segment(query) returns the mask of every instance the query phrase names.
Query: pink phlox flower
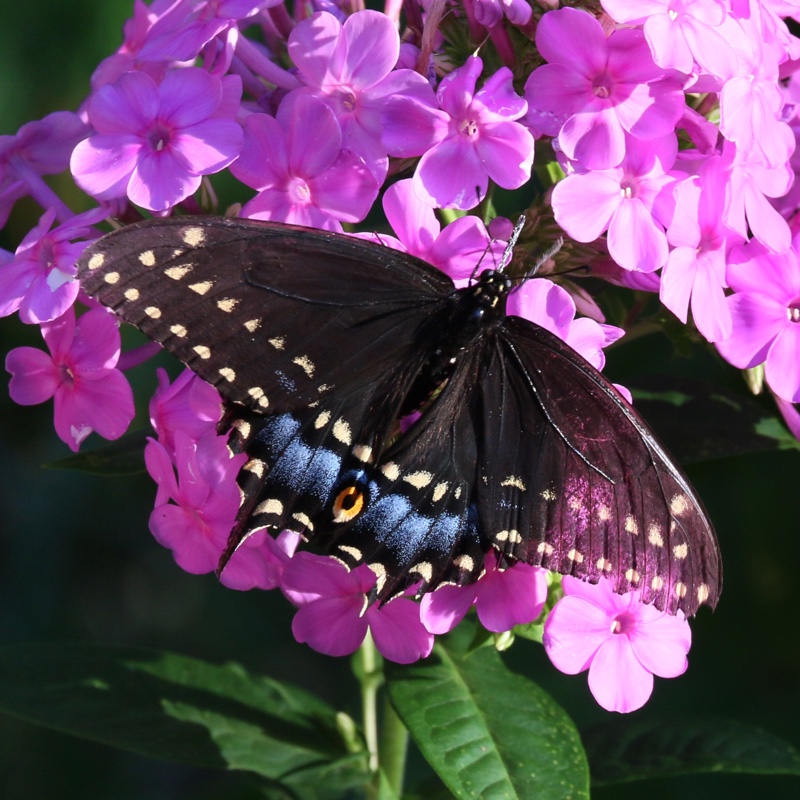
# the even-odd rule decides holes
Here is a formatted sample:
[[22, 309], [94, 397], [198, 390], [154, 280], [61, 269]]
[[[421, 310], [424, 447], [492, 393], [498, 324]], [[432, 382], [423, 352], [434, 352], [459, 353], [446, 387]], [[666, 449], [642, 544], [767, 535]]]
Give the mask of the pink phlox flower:
[[720, 118], [720, 131], [727, 140], [735, 143], [738, 150], [747, 152], [750, 161], [757, 161], [770, 168], [784, 167], [792, 150], [787, 148], [787, 141], [793, 143], [793, 137], [787, 137], [787, 124], [780, 119], [784, 98], [780, 85], [778, 64], [781, 57], [779, 48], [772, 42], [763, 40], [761, 30], [756, 19], [738, 19], [738, 35], [732, 36], [739, 60], [738, 71], [725, 82], [719, 94]]
[[279, 4], [282, 0], [179, 0], [157, 19], [148, 31], [139, 53], [140, 58], [147, 60], [189, 61], [195, 59], [205, 45], [216, 37], [235, 27], [238, 20], [245, 20], [262, 10]]
[[288, 52], [298, 70], [298, 76], [306, 86], [304, 90], [325, 101], [332, 109], [341, 128], [343, 147], [359, 156], [369, 168], [378, 184], [385, 179], [388, 167], [387, 149], [381, 141], [382, 127], [381, 111], [388, 98], [413, 98], [431, 90], [427, 80], [412, 69], [395, 69], [400, 55], [400, 43], [396, 25], [384, 14], [369, 9], [351, 14], [342, 24], [333, 14], [322, 11], [299, 23], [288, 37]]
[[76, 453], [84, 439], [93, 431], [110, 440], [119, 438], [127, 429], [134, 416], [133, 391], [122, 373], [115, 368], [120, 352], [120, 337], [116, 319], [105, 308], [88, 311], [76, 321], [74, 311], [71, 307], [59, 319], [42, 324], [42, 334], [51, 354], [34, 348], [23, 347], [12, 350], [6, 358], [6, 368], [12, 375], [8, 390], [13, 400], [22, 405], [35, 405], [53, 397], [56, 434]]
[[498, 25], [504, 17], [513, 25], [524, 26], [529, 22], [532, 15], [532, 6], [523, 0], [475, 0], [473, 4], [473, 12], [476, 21], [485, 27], [491, 29]]
[[236, 549], [220, 575], [220, 582], [228, 588], [245, 591], [255, 588], [270, 590], [280, 586], [284, 570], [293, 555], [300, 541], [300, 535], [291, 531], [283, 531], [274, 539], [267, 530], [262, 529], [249, 534]]
[[722, 341], [731, 334], [731, 317], [725, 295], [726, 281], [726, 256], [732, 247], [743, 243], [744, 239], [723, 223], [726, 182], [726, 172], [721, 168], [719, 156], [707, 160], [698, 176], [681, 181], [675, 189], [675, 213], [667, 231], [668, 240], [673, 247], [661, 275], [660, 299], [682, 322], [686, 324], [690, 301], [694, 321], [701, 334], [710, 342]]
[[582, 242], [593, 242], [607, 229], [609, 255], [624, 269], [650, 272], [659, 269], [667, 261], [668, 249], [663, 223], [672, 216], [670, 187], [675, 181], [668, 173], [674, 163], [677, 152], [677, 139], [673, 133], [661, 139], [648, 142], [628, 138], [627, 153], [622, 163], [617, 167], [569, 175], [553, 187], [552, 205], [556, 221], [573, 239]]
[[728, 42], [717, 29], [726, 20], [727, 10], [724, 0], [601, 0], [605, 11], [618, 23], [629, 25], [643, 24], [643, 31], [656, 64], [664, 70], [674, 69], [687, 74], [694, 72], [695, 62], [703, 69], [719, 77], [728, 77], [736, 67], [736, 55]]
[[640, 602], [639, 592], [632, 591], [623, 596], [613, 592], [609, 581], [601, 580], [596, 586], [565, 575], [562, 583], [565, 595], [553, 608], [545, 623], [543, 642], [547, 654], [557, 669], [568, 674], [577, 674], [588, 669], [589, 687], [596, 701], [606, 710], [627, 713], [642, 707], [650, 697], [653, 687], [653, 675], [667, 678], [680, 676], [688, 666], [686, 655], [691, 647], [691, 631], [682, 611], [673, 616]]
[[159, 367], [157, 371], [158, 387], [149, 404], [150, 421], [158, 437], [159, 442], [174, 459], [174, 436], [176, 431], [181, 430], [193, 441], [197, 441], [210, 431], [215, 430], [221, 414], [221, 400], [218, 391], [187, 368], [171, 384], [165, 371]]
[[276, 118], [263, 114], [252, 114], [245, 120], [245, 145], [241, 156], [231, 167], [231, 172], [242, 182], [258, 191], [257, 195], [244, 206], [241, 216], [292, 223], [341, 232], [341, 221], [356, 222], [364, 218], [377, 196], [379, 187], [372, 173], [357, 155], [342, 148], [342, 138], [339, 124], [331, 108], [320, 100], [306, 95], [289, 95], [282, 103]]
[[514, 626], [531, 623], [539, 616], [547, 599], [548, 589], [546, 578], [547, 571], [521, 562], [507, 569], [498, 569], [496, 553], [489, 552], [485, 562], [486, 572], [477, 582], [464, 586], [446, 585], [424, 595], [421, 602], [421, 619], [427, 630], [436, 635], [447, 633], [459, 624], [471, 607], [475, 605], [479, 620], [486, 629], [497, 633], [511, 630]]
[[178, 429], [174, 435], [174, 461], [164, 446], [151, 438], [145, 449], [145, 461], [148, 472], [158, 486], [156, 501], [149, 523], [151, 532], [158, 542], [172, 551], [176, 563], [188, 573], [202, 574], [214, 571], [225, 548], [239, 508], [240, 495], [235, 476], [248, 457], [244, 454], [232, 456], [227, 446], [227, 436], [217, 436], [213, 429], [197, 441]]
[[450, 276], [458, 287], [464, 287], [476, 271], [497, 267], [505, 249], [505, 242], [490, 238], [482, 221], [471, 214], [457, 219], [442, 228], [432, 208], [417, 197], [412, 180], [408, 179], [393, 184], [384, 194], [383, 207], [389, 223], [399, 239], [379, 234], [358, 234], [363, 238], [368, 238], [414, 255], [437, 267]]
[[143, 72], [126, 72], [115, 83], [102, 86], [89, 101], [88, 114], [96, 133], [77, 145], [72, 155], [71, 168], [76, 182], [88, 193], [103, 201], [127, 195], [131, 201], [152, 211], [163, 211], [189, 197], [199, 187], [202, 176], [220, 171], [237, 157], [242, 146], [242, 129], [230, 116], [219, 116], [220, 112], [228, 113], [241, 94], [241, 79], [237, 76], [227, 76], [221, 80], [196, 67], [169, 72], [160, 85]]
[[440, 110], [417, 103], [393, 103], [384, 141], [390, 144], [389, 153], [395, 155], [422, 155], [413, 178], [415, 191], [422, 201], [432, 206], [465, 209], [473, 208], [486, 196], [489, 180], [506, 189], [516, 189], [530, 179], [534, 155], [533, 138], [526, 128], [517, 121], [528, 111], [526, 101], [514, 92], [511, 71], [504, 66], [488, 78], [480, 89], [475, 89], [483, 68], [481, 58], [470, 56], [464, 65], [447, 75], [440, 84], [437, 95]]
[[538, 123], [544, 133], [556, 136], [566, 156], [591, 169], [604, 169], [620, 165], [626, 153], [626, 132], [637, 139], [649, 141], [659, 139], [671, 132], [682, 115], [685, 99], [678, 81], [655, 65], [641, 30], [619, 29], [607, 38], [599, 22], [586, 12], [570, 8], [548, 11], [542, 18], [536, 31], [536, 44], [542, 56], [549, 62], [533, 71], [526, 82], [525, 95], [532, 110], [538, 112]]
[[523, 317], [545, 328], [563, 340], [579, 353], [597, 369], [601, 371], [605, 364], [605, 357], [602, 349], [624, 336], [624, 330], [607, 324], [602, 324], [585, 317], [575, 319], [576, 307], [575, 302], [565, 289], [547, 279], [527, 279], [508, 296], [506, 314]]
[[15, 201], [31, 193], [44, 208], [50, 205], [46, 198], [40, 198], [38, 190], [40, 176], [61, 173], [69, 164], [70, 154], [77, 143], [87, 135], [88, 127], [77, 114], [65, 110], [48, 115], [42, 119], [26, 123], [13, 135], [0, 135], [0, 228], [4, 226]]
[[[780, 198], [791, 186], [794, 176], [790, 165], [786, 163], [778, 167], [771, 168], [763, 164], [756, 154], [742, 150], [729, 141], [723, 144], [722, 162], [728, 171], [727, 195], [723, 222], [745, 239], [751, 235], [767, 248], [775, 252], [784, 252], [791, 244], [791, 233], [788, 224], [767, 198]], [[789, 138], [794, 141], [791, 129], [787, 127], [786, 131]], [[788, 159], [788, 149], [784, 147]]]
[[735, 293], [727, 298], [732, 318], [732, 335], [726, 340], [715, 344], [725, 359], [735, 366], [743, 369], [765, 364], [765, 379], [775, 394], [789, 402], [800, 402], [800, 260], [798, 253], [800, 234], [796, 234], [790, 249], [781, 254], [771, 253], [758, 242], [752, 241], [732, 251], [727, 261], [727, 281]]
[[[74, 303], [79, 291], [79, 284], [76, 280], [75, 262], [90, 241], [84, 238], [92, 236], [87, 225], [99, 221], [106, 213], [96, 209], [73, 218], [51, 230], [56, 213], [56, 209], [48, 209], [18, 247], [12, 263], [0, 269], [0, 316], [6, 316], [18, 310], [21, 321], [30, 324], [48, 322], [62, 315]], [[79, 238], [85, 239], [78, 242], [71, 241]]]
[[434, 636], [427, 631], [420, 620], [419, 604], [406, 597], [398, 597], [379, 607], [375, 604], [367, 606], [367, 594], [375, 587], [375, 574], [364, 564], [350, 571], [333, 558], [301, 552], [295, 554], [283, 571], [282, 588], [287, 597], [299, 607], [292, 624], [293, 635], [298, 642], [309, 644], [312, 648], [327, 655], [340, 656], [351, 654], [360, 646], [369, 630], [379, 652], [387, 659], [400, 663], [411, 663], [430, 654]]

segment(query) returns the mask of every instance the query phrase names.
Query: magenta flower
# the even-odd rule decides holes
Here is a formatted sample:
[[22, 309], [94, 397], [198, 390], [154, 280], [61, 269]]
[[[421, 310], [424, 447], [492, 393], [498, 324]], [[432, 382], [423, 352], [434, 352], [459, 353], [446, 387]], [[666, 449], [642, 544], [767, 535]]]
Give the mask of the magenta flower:
[[239, 508], [240, 496], [235, 478], [247, 457], [244, 453], [233, 457], [227, 447], [227, 436], [219, 436], [212, 430], [196, 442], [181, 430], [174, 432], [175, 464], [164, 446], [154, 440], [149, 441], [145, 450], [145, 460], [148, 473], [158, 485], [156, 501], [149, 523], [151, 532], [158, 542], [172, 551], [176, 563], [188, 573], [202, 574], [214, 571], [225, 548]]
[[642, 707], [650, 697], [653, 687], [653, 675], [666, 678], [681, 675], [689, 665], [686, 657], [691, 645], [691, 629], [680, 610], [675, 617], [640, 602], [637, 591], [620, 596], [612, 591], [610, 582], [602, 580], [596, 586], [565, 575], [562, 583], [565, 595], [553, 608], [545, 623], [543, 642], [547, 654], [557, 669], [568, 674], [576, 674], [588, 670], [589, 687], [596, 701], [606, 710], [627, 713]]
[[611, 257], [624, 269], [651, 272], [663, 266], [667, 259], [668, 249], [663, 220], [671, 216], [669, 187], [673, 180], [667, 173], [672, 168], [677, 152], [677, 139], [673, 133], [659, 140], [647, 142], [629, 138], [625, 158], [618, 167], [570, 175], [555, 185], [552, 196], [552, 205], [556, 221], [575, 241], [592, 242], [608, 229], [608, 247]]
[[508, 296], [506, 314], [523, 317], [545, 328], [563, 340], [579, 353], [597, 369], [601, 371], [605, 364], [605, 356], [602, 349], [624, 336], [624, 330], [586, 317], [575, 319], [576, 303], [566, 290], [546, 279], [532, 279], [524, 282]]
[[796, 235], [790, 250], [781, 254], [771, 253], [758, 242], [752, 241], [734, 250], [728, 259], [727, 280], [736, 293], [727, 298], [732, 318], [732, 335], [726, 340], [715, 344], [725, 359], [738, 368], [750, 368], [764, 363], [766, 381], [777, 396], [793, 403], [800, 402], [800, 261], [798, 254], [800, 235]]
[[149, 404], [149, 411], [151, 424], [157, 435], [160, 444], [165, 447], [171, 457], [175, 458], [174, 439], [175, 432], [179, 430], [188, 436], [195, 443], [210, 431], [215, 430], [221, 414], [221, 399], [216, 389], [201, 379], [189, 369], [184, 370], [171, 384], [165, 371], [159, 368], [157, 372], [158, 386]]
[[523, 0], [474, 0], [473, 11], [476, 21], [487, 28], [492, 28], [499, 24], [504, 16], [514, 25], [524, 26], [530, 21], [532, 10], [531, 5]]
[[333, 558], [301, 552], [295, 555], [283, 571], [282, 590], [299, 607], [292, 624], [293, 635], [298, 642], [309, 644], [312, 648], [327, 655], [340, 656], [351, 654], [360, 646], [369, 630], [377, 648], [384, 657], [398, 663], [411, 663], [430, 654], [434, 637], [421, 625], [419, 605], [409, 598], [399, 596], [380, 607], [373, 605], [367, 607], [367, 595], [375, 585], [375, 575], [364, 565], [350, 571]]
[[642, 31], [631, 29], [617, 30], [607, 38], [599, 22], [586, 12], [569, 7], [545, 13], [536, 30], [536, 44], [541, 55], [549, 62], [533, 71], [525, 84], [525, 96], [543, 132], [556, 136], [566, 157], [592, 169], [606, 169], [620, 165], [626, 153], [625, 132], [638, 139], [650, 141], [664, 136], [671, 132], [682, 115], [685, 101], [680, 85], [654, 64]]
[[477, 81], [483, 70], [483, 60], [473, 56], [442, 80], [437, 95], [441, 111], [435, 108], [432, 98], [426, 103], [399, 98], [387, 103], [384, 113], [384, 141], [391, 155], [406, 157], [422, 155], [413, 179], [415, 190], [420, 199], [433, 207], [472, 209], [485, 197], [489, 180], [506, 189], [517, 189], [530, 178], [533, 161], [533, 138], [527, 129], [517, 122], [527, 111], [527, 103], [513, 91], [511, 70], [503, 67], [487, 79], [481, 89], [476, 91]]
[[92, 97], [88, 106], [88, 115], [96, 133], [79, 143], [72, 154], [71, 169], [76, 182], [88, 193], [100, 200], [109, 200], [127, 195], [132, 202], [153, 211], [163, 211], [186, 199], [199, 188], [202, 176], [220, 171], [236, 158], [242, 146], [242, 131], [237, 122], [225, 116], [241, 95], [241, 80], [236, 76], [227, 76], [221, 80], [196, 67], [169, 72], [160, 85], [143, 72], [126, 72], [115, 83], [102, 86]]
[[341, 129], [342, 146], [361, 158], [370, 170], [378, 184], [383, 182], [388, 168], [387, 149], [381, 142], [382, 127], [381, 110], [388, 98], [419, 96], [430, 88], [422, 76], [410, 69], [395, 70], [400, 54], [400, 41], [396, 27], [387, 15], [371, 10], [362, 10], [347, 17], [343, 25], [333, 14], [322, 11], [299, 23], [289, 36], [288, 51], [307, 90], [330, 106]]
[[364, 162], [353, 153], [342, 149], [341, 131], [333, 111], [320, 100], [302, 94], [287, 97], [275, 118], [262, 114], [253, 114], [245, 121], [245, 145], [241, 156], [231, 167], [231, 172], [245, 184], [258, 190], [258, 195], [243, 207], [242, 216], [298, 224], [341, 232], [341, 221], [357, 222], [366, 215], [377, 196], [379, 186]]
[[115, 368], [120, 352], [120, 339], [118, 327], [113, 315], [103, 309], [90, 310], [77, 321], [71, 307], [62, 317], [42, 325], [42, 333], [51, 355], [30, 347], [21, 347], [11, 351], [6, 358], [6, 368], [12, 375], [8, 390], [13, 400], [22, 405], [34, 405], [54, 397], [54, 421], [57, 435], [76, 453], [83, 441], [93, 430], [106, 439], [117, 439], [126, 431], [134, 415], [133, 395], [129, 384], [120, 371]]
[[455, 628], [474, 603], [480, 623], [488, 630], [495, 632], [510, 631], [514, 626], [530, 623], [539, 616], [547, 599], [548, 591], [546, 577], [547, 571], [521, 562], [508, 569], [498, 569], [496, 555], [490, 552], [486, 557], [486, 572], [477, 582], [466, 586], [446, 585], [424, 595], [421, 602], [421, 619], [426, 629], [433, 634], [444, 634]]
[[413, 180], [401, 180], [389, 187], [384, 194], [383, 205], [388, 221], [399, 238], [395, 239], [383, 234], [360, 234], [365, 238], [408, 252], [436, 266], [451, 277], [457, 286], [465, 286], [477, 268], [497, 268], [505, 248], [505, 242], [490, 237], [482, 221], [477, 217], [469, 215], [459, 218], [442, 228], [432, 208], [418, 199], [413, 187]]

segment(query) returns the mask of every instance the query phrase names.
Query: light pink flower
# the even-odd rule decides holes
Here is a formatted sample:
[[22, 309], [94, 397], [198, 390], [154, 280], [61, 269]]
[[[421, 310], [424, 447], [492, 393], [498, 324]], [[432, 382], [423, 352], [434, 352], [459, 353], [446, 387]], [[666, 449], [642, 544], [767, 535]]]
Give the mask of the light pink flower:
[[689, 664], [686, 657], [691, 645], [691, 630], [681, 611], [673, 616], [640, 602], [637, 591], [620, 596], [612, 591], [610, 582], [603, 580], [594, 585], [566, 576], [562, 580], [565, 595], [554, 607], [546, 620], [543, 637], [545, 651], [556, 668], [568, 674], [577, 674], [589, 669], [589, 687], [596, 701], [606, 710], [626, 713], [642, 707], [650, 697], [653, 687], [653, 674], [662, 677], [676, 677], [684, 672]]

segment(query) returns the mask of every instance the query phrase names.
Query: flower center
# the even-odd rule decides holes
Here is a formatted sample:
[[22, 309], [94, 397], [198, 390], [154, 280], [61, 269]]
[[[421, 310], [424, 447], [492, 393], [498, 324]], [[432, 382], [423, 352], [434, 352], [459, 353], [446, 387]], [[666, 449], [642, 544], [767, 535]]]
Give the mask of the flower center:
[[306, 204], [310, 202], [311, 198], [311, 191], [306, 181], [301, 178], [293, 177], [289, 182], [286, 189], [291, 202], [295, 204]]
[[459, 130], [462, 134], [471, 138], [477, 136], [479, 129], [477, 121], [472, 119], [463, 119], [459, 125]]
[[620, 193], [622, 198], [626, 200], [632, 199], [636, 196], [635, 189], [635, 185], [631, 183], [627, 182], [620, 183]]
[[353, 92], [349, 90], [342, 90], [339, 94], [338, 98], [344, 111], [351, 113], [355, 111], [357, 107], [357, 101]]
[[612, 82], [609, 76], [605, 73], [597, 76], [594, 81], [593, 87], [593, 91], [596, 97], [600, 99], [605, 99], [609, 97], [612, 92]]
[[161, 123], [155, 123], [148, 135], [148, 141], [152, 149], [159, 152], [169, 145], [171, 137], [171, 132], [166, 126]]
[[611, 633], [616, 635], [629, 633], [635, 628], [635, 619], [633, 616], [626, 612], [615, 617], [611, 624]]
[[800, 297], [790, 303], [787, 309], [787, 315], [790, 322], [796, 323], [800, 323]]

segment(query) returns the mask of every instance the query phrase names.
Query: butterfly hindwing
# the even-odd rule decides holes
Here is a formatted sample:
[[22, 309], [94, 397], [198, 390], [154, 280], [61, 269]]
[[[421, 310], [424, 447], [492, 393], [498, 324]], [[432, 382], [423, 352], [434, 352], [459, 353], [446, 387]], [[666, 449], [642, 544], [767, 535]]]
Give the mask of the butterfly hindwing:
[[520, 318], [508, 317], [503, 325], [486, 375], [480, 383], [483, 410], [475, 428], [482, 431], [477, 504], [481, 511], [481, 521], [494, 545], [514, 558], [593, 581], [608, 577], [617, 591], [640, 590], [645, 601], [672, 612], [679, 608], [692, 615], [702, 602], [716, 603], [721, 576], [716, 539], [698, 497], [657, 440], [615, 388], [567, 345], [547, 331]]

